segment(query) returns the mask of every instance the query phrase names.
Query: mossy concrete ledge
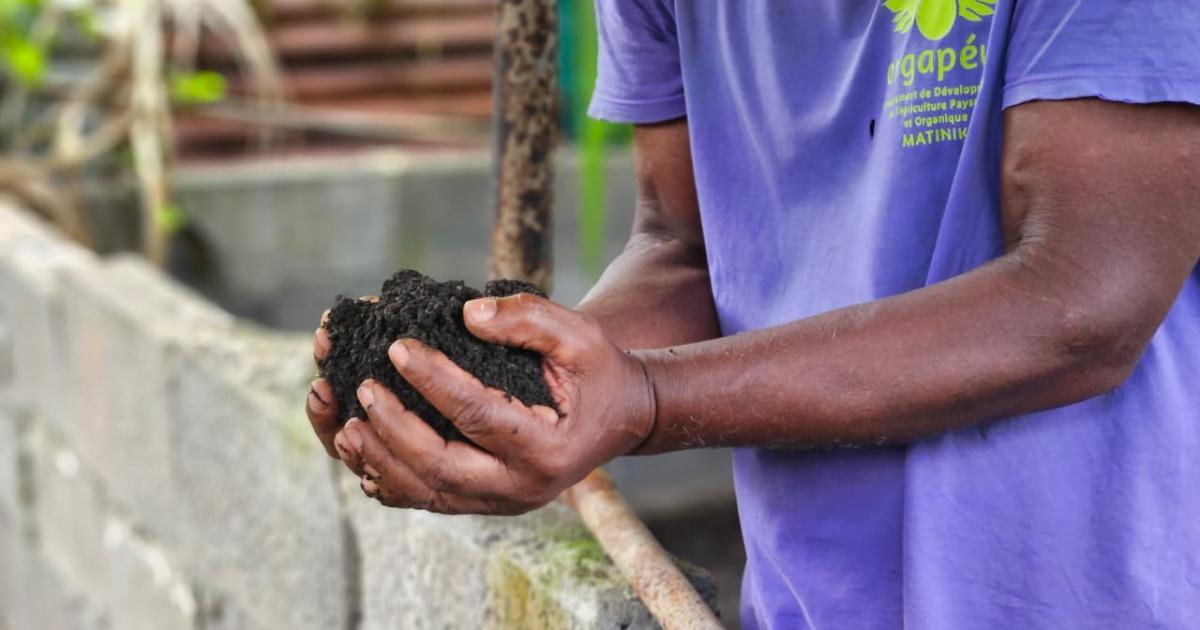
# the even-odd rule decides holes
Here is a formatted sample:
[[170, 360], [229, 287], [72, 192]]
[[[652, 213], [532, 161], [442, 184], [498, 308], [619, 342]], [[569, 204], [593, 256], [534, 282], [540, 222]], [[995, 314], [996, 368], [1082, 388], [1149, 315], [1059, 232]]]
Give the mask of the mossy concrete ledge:
[[[558, 502], [521, 517], [444, 516], [415, 511], [390, 510], [364, 498], [353, 478], [346, 478], [342, 485], [363, 553], [362, 562], [363, 630], [381, 630], [387, 628], [654, 628], [658, 626], [616, 567], [567, 506]], [[680, 566], [710, 603], [715, 602], [715, 584], [704, 570], [680, 560]], [[441, 602], [433, 608], [422, 607], [415, 602]], [[402, 567], [392, 565], [398, 557], [409, 561]]]
[[[0, 200], [0, 630], [39, 628], [138, 630], [204, 629], [565, 628], [636, 628], [656, 625], [606, 556], [570, 511], [559, 503], [520, 518], [449, 517], [383, 508], [362, 495], [351, 475], [325, 455], [310, 433], [302, 408], [307, 385], [313, 374], [309, 337], [258, 328], [235, 319], [133, 257], [103, 259], [81, 250], [30, 214]], [[711, 581], [700, 570], [689, 570], [711, 595]]]

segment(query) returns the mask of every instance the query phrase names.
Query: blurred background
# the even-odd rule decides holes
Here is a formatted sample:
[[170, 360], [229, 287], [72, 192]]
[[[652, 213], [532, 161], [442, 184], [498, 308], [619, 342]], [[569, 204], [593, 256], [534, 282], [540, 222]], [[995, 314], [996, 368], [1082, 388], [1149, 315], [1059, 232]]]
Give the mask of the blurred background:
[[[180, 296], [198, 294], [244, 322], [291, 340], [312, 329], [336, 295], [372, 294], [396, 268], [413, 267], [439, 279], [461, 278], [479, 287], [485, 279], [494, 204], [490, 144], [495, 6], [491, 0], [0, 0], [0, 144], [0, 189], [22, 213], [39, 216], [75, 244], [106, 257], [137, 258], [188, 288]], [[630, 128], [592, 121], [584, 115], [595, 75], [596, 35], [590, 1], [562, 0], [559, 4], [560, 147], [556, 161], [553, 297], [573, 306], [623, 245], [632, 220], [633, 192]], [[667, 549], [710, 570], [717, 582], [724, 622], [735, 624], [743, 558], [727, 452], [714, 450], [618, 461], [610, 469], [620, 488]], [[9, 379], [20, 386], [24, 337], [16, 291], [4, 294], [8, 325], [0, 333], [0, 352], [12, 351]], [[189, 457], [189, 445], [167, 430], [170, 458]], [[63, 325], [70, 333], [76, 308], [66, 306]], [[84, 401], [74, 414], [96, 414], [96, 404]], [[214, 483], [243, 483], [235, 469]], [[12, 482], [17, 504], [22, 500], [20, 469]], [[21, 468], [20, 448], [12, 447], [9, 464]], [[21, 413], [10, 412], [15, 432], [22, 431]], [[96, 482], [103, 487], [108, 468], [100, 463]], [[26, 272], [40, 263], [13, 258]], [[58, 456], [57, 472], [73, 467]], [[147, 526], [146, 540], [155, 541], [154, 526]], [[85, 340], [95, 330], [74, 332]]]

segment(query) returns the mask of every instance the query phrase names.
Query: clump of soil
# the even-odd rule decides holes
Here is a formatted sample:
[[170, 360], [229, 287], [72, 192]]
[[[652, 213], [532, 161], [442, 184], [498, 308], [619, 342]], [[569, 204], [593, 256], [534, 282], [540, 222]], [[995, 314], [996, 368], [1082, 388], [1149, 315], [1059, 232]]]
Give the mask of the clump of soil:
[[528, 405], [556, 406], [544, 378], [541, 355], [533, 352], [484, 342], [468, 332], [463, 320], [463, 303], [484, 296], [501, 297], [523, 293], [543, 294], [530, 284], [511, 280], [490, 281], [481, 293], [460, 281], [438, 282], [413, 270], [401, 270], [384, 283], [378, 303], [338, 296], [325, 325], [331, 340], [331, 349], [320, 365], [321, 376], [331, 383], [342, 423], [352, 417], [367, 418], [357, 399], [356, 390], [364, 380], [374, 379], [389, 387], [406, 407], [424, 420], [446, 439], [464, 439], [461, 433], [399, 375], [386, 353], [393, 342], [402, 338], [415, 339], [441, 351], [462, 368], [478, 377], [485, 385], [504, 391]]

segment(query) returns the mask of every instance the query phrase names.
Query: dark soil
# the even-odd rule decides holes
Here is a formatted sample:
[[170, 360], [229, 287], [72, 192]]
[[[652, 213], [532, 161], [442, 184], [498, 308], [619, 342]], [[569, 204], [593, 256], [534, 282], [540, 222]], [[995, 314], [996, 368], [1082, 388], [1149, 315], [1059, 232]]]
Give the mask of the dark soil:
[[367, 419], [357, 399], [356, 390], [365, 379], [373, 378], [389, 387], [406, 407], [424, 420], [446, 439], [463, 439], [461, 433], [400, 376], [388, 357], [388, 347], [401, 337], [415, 339], [441, 351], [462, 368], [478, 377], [485, 385], [504, 391], [528, 405], [555, 406], [544, 377], [541, 356], [537, 353], [483, 342], [470, 333], [463, 322], [463, 306], [466, 301], [485, 296], [503, 297], [524, 292], [545, 296], [531, 284], [509, 280], [490, 281], [481, 292], [457, 281], [439, 283], [413, 270], [401, 270], [384, 283], [378, 303], [338, 297], [325, 325], [331, 340], [331, 350], [320, 365], [321, 376], [331, 383], [342, 423], [352, 417]]

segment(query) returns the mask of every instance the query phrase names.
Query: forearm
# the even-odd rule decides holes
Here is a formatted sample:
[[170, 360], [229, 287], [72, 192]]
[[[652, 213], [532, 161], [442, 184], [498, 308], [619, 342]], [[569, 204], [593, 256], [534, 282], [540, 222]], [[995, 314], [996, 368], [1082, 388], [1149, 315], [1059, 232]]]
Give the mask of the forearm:
[[649, 453], [705, 446], [808, 446], [905, 442], [1000, 417], [1072, 403], [1109, 390], [1122, 380], [1154, 329], [1094, 320], [1088, 286], [1065, 286], [1016, 256], [1006, 256], [973, 272], [944, 283], [880, 301], [847, 308], [781, 326], [672, 349], [639, 353], [653, 382], [657, 403], [655, 429], [639, 452]]
[[660, 348], [716, 338], [720, 335], [703, 251], [695, 246], [673, 238], [642, 233], [634, 236], [621, 254], [607, 269], [599, 281], [577, 308], [597, 319], [612, 341], [621, 348]]
[[640, 453], [708, 445], [829, 445], [911, 441], [986, 421], [1074, 403], [1115, 389], [1133, 369], [1200, 258], [1200, 186], [1195, 178], [1200, 116], [1193, 107], [1135, 106], [1086, 101], [1030, 103], [1007, 109], [1001, 174], [1001, 223], [1009, 251], [989, 264], [940, 284], [764, 330], [671, 349], [641, 353], [656, 396], [655, 424]]

